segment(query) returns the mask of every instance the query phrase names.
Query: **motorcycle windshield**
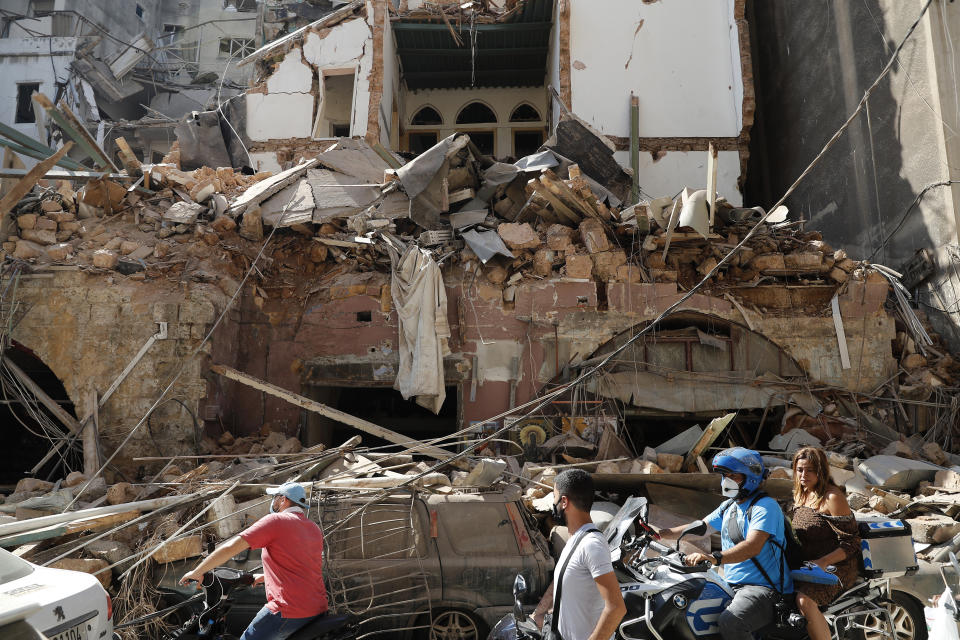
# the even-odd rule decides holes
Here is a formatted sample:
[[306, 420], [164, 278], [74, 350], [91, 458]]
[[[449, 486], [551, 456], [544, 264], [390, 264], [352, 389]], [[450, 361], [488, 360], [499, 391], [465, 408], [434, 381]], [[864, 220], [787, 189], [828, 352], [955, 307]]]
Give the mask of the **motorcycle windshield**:
[[647, 498], [632, 496], [626, 500], [617, 513], [604, 529], [603, 533], [607, 540], [612, 560], [615, 562], [620, 559], [620, 547], [623, 539], [632, 524], [647, 504]]

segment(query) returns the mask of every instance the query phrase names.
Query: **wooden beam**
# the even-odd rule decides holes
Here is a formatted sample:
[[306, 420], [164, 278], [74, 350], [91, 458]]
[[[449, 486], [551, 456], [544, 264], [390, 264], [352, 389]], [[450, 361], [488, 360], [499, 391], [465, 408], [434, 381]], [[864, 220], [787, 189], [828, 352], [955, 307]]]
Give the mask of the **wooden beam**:
[[688, 471], [694, 471], [697, 469], [696, 462], [697, 458], [703, 454], [714, 442], [737, 414], [733, 413], [729, 413], [721, 417], [711, 420], [698, 441], [689, 451], [684, 461], [684, 469]]
[[123, 137], [118, 137], [115, 141], [118, 147], [118, 153], [126, 171], [129, 175], [136, 176], [142, 175], [142, 170], [140, 162], [129, 145]]
[[223, 365], [213, 365], [209, 368], [215, 373], [287, 401], [306, 410], [314, 412], [388, 441], [408, 448], [415, 453], [419, 453], [441, 460], [445, 460], [455, 455], [442, 448], [426, 444], [393, 431], [278, 387]]
[[32, 98], [64, 131], [72, 139], [87, 153], [97, 166], [115, 172], [119, 169], [113, 164], [82, 125], [61, 100], [59, 108], [54, 105], [48, 97], [40, 93], [34, 93]]
[[22, 370], [7, 356], [2, 356], [2, 363], [37, 399], [46, 408], [66, 427], [70, 433], [78, 433], [80, 429], [78, 421], [65, 410], [56, 401], [51, 398]]
[[21, 532], [0, 538], [0, 547], [11, 547], [23, 545], [39, 541], [87, 531], [93, 531], [105, 529], [134, 519], [142, 515], [136, 510], [129, 510], [119, 513], [106, 514], [52, 525], [28, 531]]
[[6, 216], [13, 208], [33, 187], [72, 147], [73, 143], [68, 141], [61, 149], [48, 158], [42, 161], [26, 172], [24, 176], [0, 201], [0, 219]]

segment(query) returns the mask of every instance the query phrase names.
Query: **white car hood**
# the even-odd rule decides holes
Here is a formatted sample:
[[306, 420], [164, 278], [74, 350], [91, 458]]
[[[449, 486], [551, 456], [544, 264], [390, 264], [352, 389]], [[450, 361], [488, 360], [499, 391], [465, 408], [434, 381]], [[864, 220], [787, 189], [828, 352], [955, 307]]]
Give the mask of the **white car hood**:
[[3, 610], [31, 605], [40, 606], [39, 610], [25, 618], [37, 631], [45, 632], [71, 621], [87, 617], [92, 612], [96, 611], [96, 617], [86, 621], [94, 627], [88, 634], [88, 640], [96, 640], [107, 636], [112, 627], [106, 620], [106, 594], [96, 577], [86, 573], [36, 566], [30, 574], [0, 585], [0, 606]]

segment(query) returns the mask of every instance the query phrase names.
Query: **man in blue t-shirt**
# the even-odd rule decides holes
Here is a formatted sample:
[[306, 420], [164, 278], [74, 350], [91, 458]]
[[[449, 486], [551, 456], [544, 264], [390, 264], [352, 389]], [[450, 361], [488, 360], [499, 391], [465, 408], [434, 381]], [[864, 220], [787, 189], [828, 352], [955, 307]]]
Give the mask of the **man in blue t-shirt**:
[[[781, 595], [793, 592], [792, 575], [787, 570], [781, 550], [785, 548], [784, 514], [775, 500], [758, 492], [766, 475], [761, 456], [754, 451], [738, 447], [723, 451], [713, 459], [714, 470], [722, 474], [721, 489], [724, 496], [730, 498], [703, 520], [721, 533], [722, 549], [711, 554], [693, 553], [686, 556], [686, 564], [693, 565], [708, 562], [717, 566], [724, 565], [724, 579], [735, 589], [734, 599], [720, 615], [718, 622], [723, 640], [752, 640], [752, 633], [770, 624], [774, 618], [774, 606]], [[676, 538], [689, 524], [658, 531], [663, 538]]]

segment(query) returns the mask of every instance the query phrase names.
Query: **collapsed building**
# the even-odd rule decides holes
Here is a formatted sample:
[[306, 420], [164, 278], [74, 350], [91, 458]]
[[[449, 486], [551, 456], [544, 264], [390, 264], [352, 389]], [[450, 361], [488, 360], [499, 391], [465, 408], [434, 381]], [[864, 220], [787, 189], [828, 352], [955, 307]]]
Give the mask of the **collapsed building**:
[[[133, 485], [194, 487], [224, 470], [192, 462], [291, 455], [339, 446], [360, 432], [368, 448], [389, 444], [427, 458], [410, 473], [433, 473], [429, 466], [465, 447], [464, 468], [420, 486], [464, 486], [520, 478], [533, 509], [551, 475], [541, 464], [579, 464], [641, 487], [653, 474], [702, 471], [710, 449], [725, 442], [786, 454], [802, 444], [825, 445], [845, 480], [860, 472], [886, 493], [865, 496], [859, 507], [886, 513], [905, 507], [919, 483], [956, 464], [954, 400], [959, 365], [920, 311], [910, 306], [898, 272], [826, 243], [823, 232], [783, 207], [768, 212], [741, 199], [754, 106], [750, 54], [742, 0], [706, 4], [698, 21], [663, 3], [613, 2], [614, 22], [579, 1], [499, 3], [350, 2], [244, 56], [239, 65], [256, 69], [250, 88], [226, 108], [197, 113], [176, 128], [177, 141], [161, 159], [139, 154], [120, 135], [111, 154], [74, 123], [69, 107], [34, 97], [67, 139], [115, 164], [113, 171], [54, 167], [71, 149], [20, 140], [45, 159], [31, 169], [5, 169], [3, 196], [3, 386], [18, 444], [1, 454], [10, 486], [25, 474], [52, 480], [83, 470], [65, 504], [32, 503], [37, 510], [83, 503], [113, 484], [116, 504], [144, 497]], [[711, 99], [682, 106], [661, 99], [679, 73]], [[699, 52], [668, 70], [647, 62], [666, 44]], [[360, 486], [388, 486], [392, 475], [360, 461]], [[7, 507], [49, 494], [53, 485], [19, 485]], [[476, 456], [506, 460], [487, 478]], [[595, 46], [599, 34], [622, 48]]]

